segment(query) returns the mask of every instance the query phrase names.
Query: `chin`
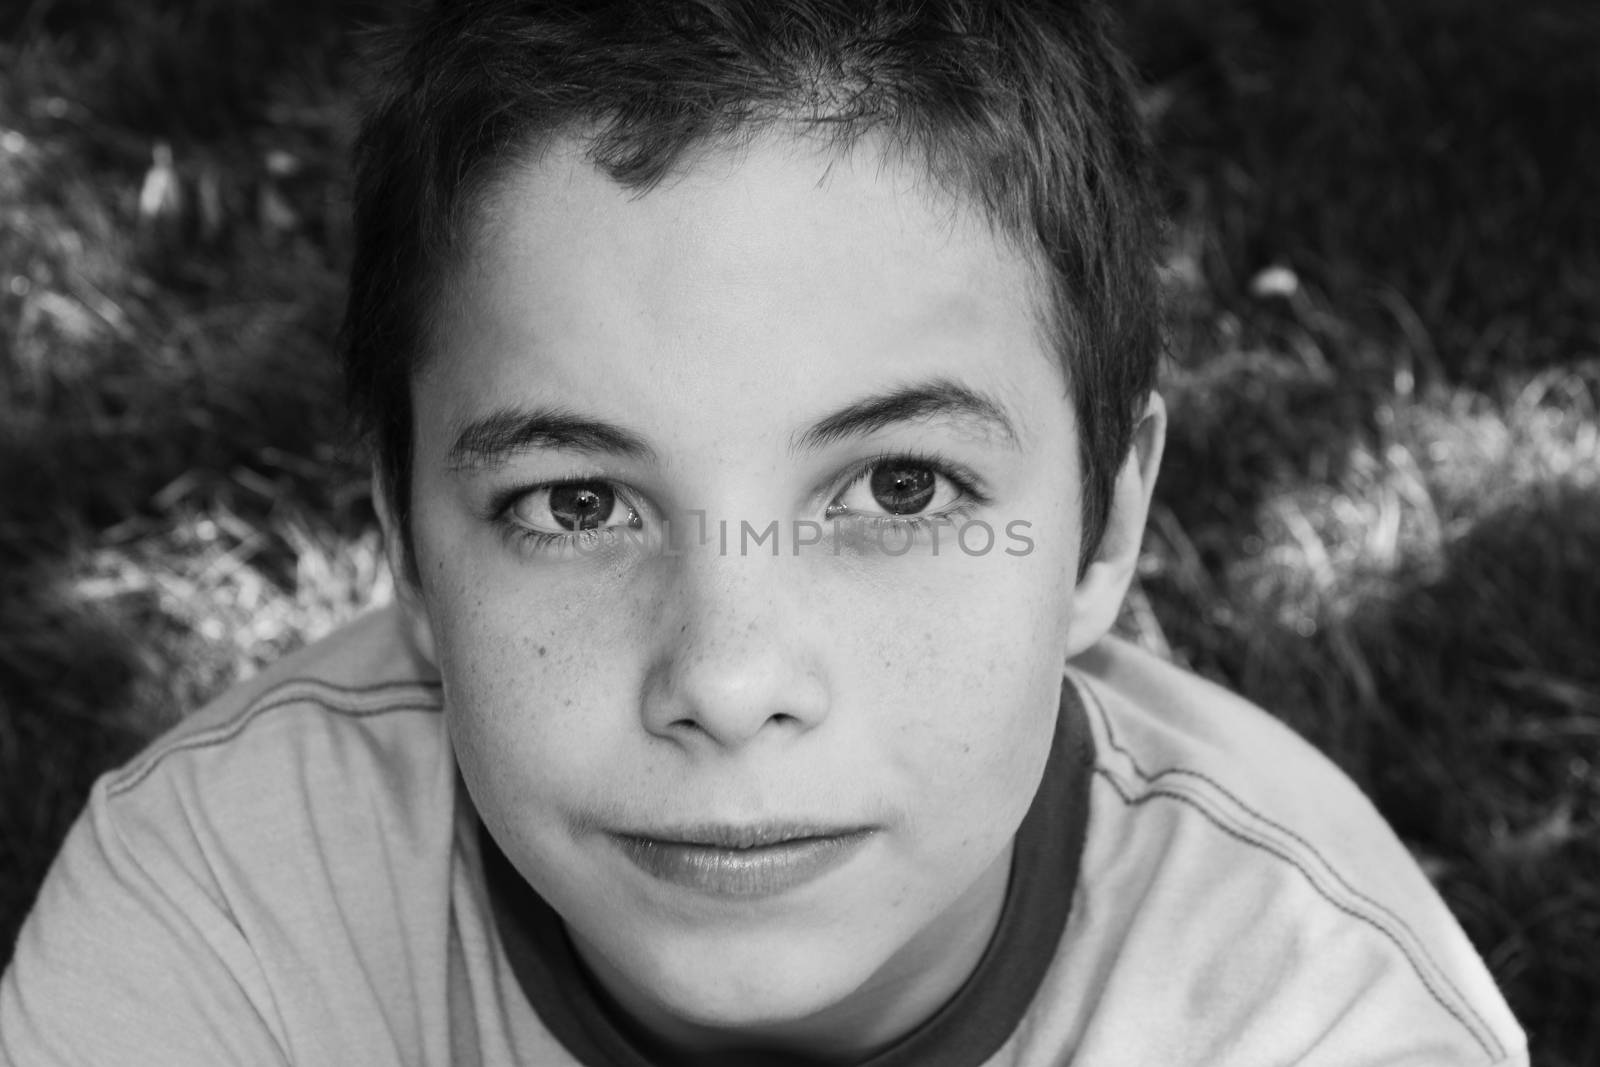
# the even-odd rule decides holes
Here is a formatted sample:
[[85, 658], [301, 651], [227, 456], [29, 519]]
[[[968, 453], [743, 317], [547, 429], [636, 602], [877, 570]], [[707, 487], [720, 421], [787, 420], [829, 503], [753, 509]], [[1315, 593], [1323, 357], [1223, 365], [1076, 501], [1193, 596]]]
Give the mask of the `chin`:
[[674, 1003], [666, 1009], [672, 1022], [657, 1032], [682, 1048], [729, 1052], [740, 1050], [788, 1051], [821, 1054], [837, 1051], [832, 1047], [843, 1035], [834, 1018], [839, 999], [799, 995], [768, 990], [765, 995], [735, 993], [727, 997], [697, 997], [687, 1003]]
[[820, 995], [819, 991], [780, 990], [742, 986], [731, 989], [706, 990], [702, 988], [685, 997], [681, 991], [675, 991], [672, 999], [663, 1006], [672, 1016], [687, 1025], [717, 1032], [735, 1038], [765, 1039], [789, 1031], [826, 1012], [835, 1000]]
[[814, 1034], [819, 1023], [826, 1021], [837, 1005], [850, 1002], [870, 975], [861, 953], [846, 953], [847, 966], [839, 966], [840, 955], [813, 940], [806, 951], [761, 946], [747, 937], [737, 946], [685, 946], [642, 962], [635, 953], [622, 964], [633, 978], [627, 984], [640, 1002], [623, 1004], [662, 1030], [682, 1029], [684, 1037], [718, 1038], [718, 1043], [780, 1043]]
[[725, 957], [714, 967], [708, 967], [705, 955], [697, 955], [690, 967], [676, 969], [678, 980], [670, 983], [666, 991], [677, 1003], [678, 1014], [713, 1025], [735, 1027], [777, 1024], [809, 1017], [850, 996], [863, 978], [842, 972], [848, 968], [825, 967], [815, 952], [760, 955], [755, 960], [740, 952], [738, 960]]

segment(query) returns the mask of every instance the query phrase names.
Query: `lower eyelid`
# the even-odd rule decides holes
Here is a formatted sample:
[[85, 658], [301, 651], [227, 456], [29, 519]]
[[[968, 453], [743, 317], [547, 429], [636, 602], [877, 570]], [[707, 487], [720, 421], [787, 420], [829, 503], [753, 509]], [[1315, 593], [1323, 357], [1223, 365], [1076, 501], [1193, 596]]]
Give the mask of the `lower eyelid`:
[[878, 515], [854, 513], [842, 517], [885, 526], [926, 526], [943, 521], [956, 521], [968, 517], [980, 505], [977, 500], [968, 498], [938, 512], [924, 513], [913, 515]]

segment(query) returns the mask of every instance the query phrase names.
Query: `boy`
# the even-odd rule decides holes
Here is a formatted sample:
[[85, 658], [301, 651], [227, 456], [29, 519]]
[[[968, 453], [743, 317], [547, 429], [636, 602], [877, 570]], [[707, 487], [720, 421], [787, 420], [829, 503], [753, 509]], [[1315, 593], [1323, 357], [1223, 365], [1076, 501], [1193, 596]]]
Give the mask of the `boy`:
[[1163, 440], [1150, 199], [1127, 81], [1090, 2], [646, 0], [578, 3], [473, 0], [439, 5], [412, 25], [360, 142], [346, 356], [353, 398], [375, 441], [375, 487], [403, 601], [266, 671], [100, 782], [43, 891], [0, 992], [0, 1047], [9, 1063], [202, 1064], [1481, 1064], [1526, 1062], [1520, 1033], [1470, 946], [1399, 844], [1345, 778], [1259, 710], [1106, 637], [1133, 569]]

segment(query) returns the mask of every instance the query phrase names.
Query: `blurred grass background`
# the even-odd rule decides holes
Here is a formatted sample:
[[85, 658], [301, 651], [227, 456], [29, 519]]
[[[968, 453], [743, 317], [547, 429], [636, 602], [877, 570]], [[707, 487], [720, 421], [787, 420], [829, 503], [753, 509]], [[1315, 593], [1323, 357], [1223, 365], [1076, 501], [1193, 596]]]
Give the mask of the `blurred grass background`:
[[[1562, 1067], [1600, 1063], [1600, 210], [1592, 199], [1600, 162], [1600, 10], [1589, 0], [1334, 0], [1288, 5], [1255, 0], [1124, 0], [1129, 46], [1150, 84], [1144, 102], [1160, 148], [1173, 224], [1165, 271], [1172, 302], [1172, 350], [1164, 386], [1175, 420], [1139, 582], [1120, 624], [1128, 635], [1270, 707], [1340, 762], [1366, 789], [1417, 855], [1485, 957], [1532, 1040], [1535, 1064]], [[352, 27], [384, 18], [383, 0], [15, 0], [0, 8], [0, 964], [52, 855], [94, 777], [227, 683], [390, 594], [362, 465], [344, 434], [333, 348], [347, 246], [344, 159], [352, 128]]]

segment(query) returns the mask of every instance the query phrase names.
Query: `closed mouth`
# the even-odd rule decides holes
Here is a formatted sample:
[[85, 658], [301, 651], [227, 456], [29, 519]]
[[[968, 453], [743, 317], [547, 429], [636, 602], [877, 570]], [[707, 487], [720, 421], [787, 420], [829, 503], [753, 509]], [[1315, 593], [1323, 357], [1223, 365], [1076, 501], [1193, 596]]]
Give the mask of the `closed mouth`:
[[748, 850], [802, 841], [846, 837], [867, 831], [865, 827], [832, 827], [811, 823], [788, 823], [769, 822], [754, 824], [698, 824], [686, 827], [634, 832], [622, 831], [617, 835], [660, 844], [721, 849]]
[[769, 823], [746, 825], [708, 825], [641, 832], [617, 832], [609, 835], [625, 856], [644, 872], [657, 880], [717, 897], [749, 898], [770, 896], [793, 889], [823, 876], [852, 857], [876, 830], [870, 827], [823, 827], [812, 824]]

